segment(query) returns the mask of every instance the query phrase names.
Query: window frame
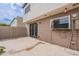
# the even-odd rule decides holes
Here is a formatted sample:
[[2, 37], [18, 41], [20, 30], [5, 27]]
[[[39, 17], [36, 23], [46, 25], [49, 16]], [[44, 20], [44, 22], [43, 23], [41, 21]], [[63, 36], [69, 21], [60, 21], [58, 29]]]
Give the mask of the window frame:
[[[70, 15], [65, 15], [67, 16], [63, 16], [51, 19], [50, 22], [50, 30], [55, 29], [71, 29], [71, 22]], [[64, 17], [68, 17], [69, 21], [68, 20], [69, 24], [68, 28], [54, 28], [53, 25], [54, 25], [53, 21], [59, 19], [66, 18]]]

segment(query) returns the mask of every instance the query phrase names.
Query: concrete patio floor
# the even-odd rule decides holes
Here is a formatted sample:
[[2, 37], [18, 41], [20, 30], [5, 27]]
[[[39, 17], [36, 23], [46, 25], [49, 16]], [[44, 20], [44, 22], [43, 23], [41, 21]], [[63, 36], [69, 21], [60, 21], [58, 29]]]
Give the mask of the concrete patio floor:
[[[23, 37], [23, 38], [9, 39], [4, 41], [0, 41], [0, 45], [3, 46], [7, 47], [6, 48], [6, 52], [3, 54], [1, 55], [4, 56], [68, 56], [79, 55], [79, 51], [76, 51], [69, 49], [56, 45], [48, 43], [38, 40], [34, 38], [28, 37]], [[30, 50], [25, 50], [21, 51], [20, 50], [31, 47], [37, 43], [39, 42], [43, 42], [39, 44]], [[19, 51], [20, 52], [17, 52], [15, 51]], [[43, 43], [45, 44], [42, 44]], [[15, 52], [17, 53], [14, 53]]]

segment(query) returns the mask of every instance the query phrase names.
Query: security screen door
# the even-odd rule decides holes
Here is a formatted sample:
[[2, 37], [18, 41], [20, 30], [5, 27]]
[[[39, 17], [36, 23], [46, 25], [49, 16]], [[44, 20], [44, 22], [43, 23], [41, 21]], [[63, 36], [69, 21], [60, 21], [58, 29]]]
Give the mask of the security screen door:
[[37, 23], [33, 23], [31, 24], [30, 25], [30, 36], [33, 37], [37, 37], [38, 27]]

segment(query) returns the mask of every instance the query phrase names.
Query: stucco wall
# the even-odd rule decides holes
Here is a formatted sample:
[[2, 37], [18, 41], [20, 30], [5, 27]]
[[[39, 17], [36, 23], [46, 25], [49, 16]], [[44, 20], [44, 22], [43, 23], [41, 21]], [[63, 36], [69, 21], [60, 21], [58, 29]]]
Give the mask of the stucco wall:
[[50, 19], [52, 18], [46, 18], [45, 20], [41, 20], [37, 22], [38, 24], [38, 35], [40, 38], [39, 39], [47, 42], [59, 45], [67, 47], [69, 46], [71, 36], [71, 32], [69, 31], [54, 31], [50, 30]]
[[24, 22], [28, 20], [36, 17], [43, 14], [55, 9], [65, 5], [68, 3], [29, 3], [30, 5], [30, 11], [24, 15], [23, 20], [24, 18]]
[[43, 40], [47, 42], [51, 42], [51, 35], [50, 26], [50, 22], [48, 18], [47, 19], [38, 21], [37, 24], [38, 22], [38, 35], [40, 38], [38, 39]]
[[27, 36], [27, 31], [25, 27], [14, 27], [4, 26], [0, 26], [0, 39], [1, 39], [14, 38], [23, 37]]
[[[67, 11], [66, 15], [64, 12], [62, 12], [58, 14], [52, 15], [54, 16], [50, 16], [46, 18], [45, 18], [35, 21], [32, 22], [33, 24], [33, 22], [38, 23], [38, 38], [41, 40], [52, 43], [52, 44], [56, 44], [61, 46], [69, 48], [68, 47], [70, 46], [71, 34], [71, 30], [60, 30], [62, 31], [58, 30], [53, 30], [55, 31], [50, 30], [50, 21], [51, 19], [63, 16], [70, 15], [70, 19], [72, 22], [71, 14], [74, 13], [79, 13], [79, 8], [77, 8]], [[79, 32], [79, 27], [78, 23], [79, 25], [79, 20], [75, 22], [77, 23], [75, 24], [77, 29], [78, 29]], [[78, 41], [77, 39], [78, 46], [77, 47], [79, 51], [79, 33], [78, 35], [78, 39], [77, 37]], [[74, 38], [75, 40], [77, 36], [75, 34]], [[71, 24], [71, 26], [72, 26], [72, 25]], [[30, 22], [30, 23], [31, 23], [31, 22]]]
[[[36, 21], [38, 24], [38, 35], [40, 38], [39, 39], [44, 41], [49, 42], [53, 44], [56, 44], [61, 46], [69, 48], [68, 47], [70, 46], [71, 34], [71, 30], [65, 30], [67, 31], [63, 30], [50, 30], [50, 20], [54, 18], [63, 16], [66, 14], [63, 13], [61, 13], [47, 18], [42, 19], [38, 21]], [[69, 14], [74, 13], [78, 11], [79, 13], [79, 9], [72, 9], [74, 10], [70, 11], [65, 15], [71, 15]], [[79, 51], [79, 34], [78, 34], [76, 35], [75, 34], [74, 38], [76, 41], [76, 37], [78, 40], [77, 40], [78, 46], [77, 47]], [[78, 23], [79, 25], [79, 20], [77, 20], [75, 24], [76, 29], [79, 31], [79, 26]], [[78, 35], [78, 39], [77, 36]], [[72, 19], [71, 18], [71, 20], [72, 20]]]
[[[38, 34], [39, 38], [37, 39], [41, 40], [54, 44], [59, 45], [65, 47], [67, 47], [68, 48], [70, 44], [71, 36], [71, 31], [57, 30], [53, 30], [55, 31], [50, 30], [50, 22], [51, 18], [47, 18], [39, 21], [37, 21], [38, 25]], [[79, 36], [78, 38], [78, 51], [79, 49]], [[76, 36], [74, 36], [74, 39], [76, 39]], [[78, 33], [78, 35], [79, 35], [79, 34]]]

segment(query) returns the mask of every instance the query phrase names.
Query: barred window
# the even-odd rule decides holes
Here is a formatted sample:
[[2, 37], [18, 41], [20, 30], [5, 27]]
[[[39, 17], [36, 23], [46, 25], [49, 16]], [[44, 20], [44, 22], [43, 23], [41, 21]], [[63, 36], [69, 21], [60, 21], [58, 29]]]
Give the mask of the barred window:
[[30, 5], [29, 3], [25, 9], [25, 14], [29, 12], [30, 10]]

